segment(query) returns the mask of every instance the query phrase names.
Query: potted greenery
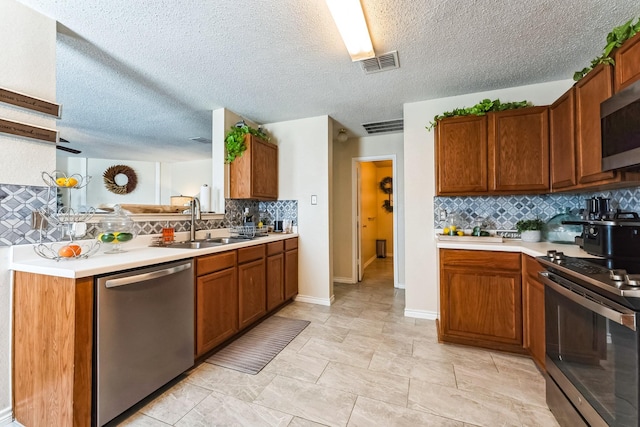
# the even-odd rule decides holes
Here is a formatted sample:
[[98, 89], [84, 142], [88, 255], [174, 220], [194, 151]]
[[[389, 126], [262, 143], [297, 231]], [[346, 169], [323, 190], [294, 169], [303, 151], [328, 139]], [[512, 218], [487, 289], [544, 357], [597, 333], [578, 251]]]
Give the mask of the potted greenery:
[[489, 112], [493, 112], [509, 110], [523, 108], [531, 106], [531, 103], [525, 100], [516, 102], [510, 102], [504, 103], [497, 99], [493, 100], [485, 99], [471, 107], [464, 108], [456, 108], [451, 111], [447, 111], [435, 116], [426, 128], [430, 132], [437, 124], [439, 120], [450, 117], [456, 117], [472, 115], [481, 116]]
[[607, 34], [606, 40], [606, 44], [601, 55], [593, 59], [590, 65], [574, 73], [573, 79], [576, 81], [580, 80], [596, 66], [600, 64], [605, 64], [614, 65], [614, 61], [611, 54], [614, 49], [623, 45], [627, 40], [631, 38], [640, 31], [640, 17], [636, 22], [632, 19], [621, 25], [614, 28], [611, 32]]
[[533, 219], [521, 220], [516, 223], [516, 230], [520, 233], [522, 241], [527, 242], [539, 242], [541, 239], [541, 233], [543, 228], [545, 224], [540, 218]]
[[226, 156], [225, 163], [230, 163], [238, 157], [242, 156], [242, 155], [246, 149], [245, 140], [245, 135], [250, 134], [268, 141], [269, 137], [261, 128], [255, 129], [245, 124], [243, 120], [236, 125], [231, 127], [225, 137]]

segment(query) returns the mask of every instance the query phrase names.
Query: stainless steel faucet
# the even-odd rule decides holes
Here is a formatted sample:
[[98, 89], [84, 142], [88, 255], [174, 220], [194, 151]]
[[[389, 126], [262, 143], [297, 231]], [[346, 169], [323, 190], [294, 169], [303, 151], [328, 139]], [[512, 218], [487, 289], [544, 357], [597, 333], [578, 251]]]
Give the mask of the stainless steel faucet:
[[195, 197], [189, 202], [191, 216], [190, 225], [190, 240], [195, 242], [196, 230], [196, 220], [201, 220], [201, 207], [199, 199]]

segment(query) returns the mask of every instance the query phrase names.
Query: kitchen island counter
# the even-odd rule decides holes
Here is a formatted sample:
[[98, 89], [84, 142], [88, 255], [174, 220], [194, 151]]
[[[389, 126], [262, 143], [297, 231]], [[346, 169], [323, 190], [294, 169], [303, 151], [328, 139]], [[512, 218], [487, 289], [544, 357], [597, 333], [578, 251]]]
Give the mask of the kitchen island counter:
[[[81, 278], [168, 262], [221, 252], [298, 237], [297, 233], [288, 234], [274, 233], [263, 237], [258, 237], [244, 242], [224, 244], [219, 246], [196, 249], [188, 249], [155, 247], [149, 246], [155, 236], [151, 235], [140, 236], [130, 242], [123, 244], [124, 252], [117, 254], [105, 254], [108, 245], [103, 244], [97, 253], [85, 259], [74, 259], [57, 261], [43, 258], [36, 254], [32, 245], [18, 245], [11, 248], [9, 269], [11, 270], [65, 278]], [[176, 237], [178, 241], [188, 240], [188, 233], [178, 233]], [[205, 230], [199, 232], [198, 236], [207, 232], [225, 231], [223, 230]], [[214, 237], [226, 237], [226, 235], [214, 235]]]

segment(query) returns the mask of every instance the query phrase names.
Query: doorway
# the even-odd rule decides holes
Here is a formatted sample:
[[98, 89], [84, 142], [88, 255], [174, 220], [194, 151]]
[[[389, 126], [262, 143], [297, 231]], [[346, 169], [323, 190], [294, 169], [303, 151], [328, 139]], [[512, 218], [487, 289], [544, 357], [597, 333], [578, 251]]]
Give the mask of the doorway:
[[398, 275], [397, 258], [395, 254], [397, 246], [397, 216], [394, 212], [394, 197], [393, 193], [396, 174], [396, 163], [395, 155], [388, 156], [354, 158], [352, 163], [353, 171], [353, 214], [353, 268], [358, 282], [362, 281], [364, 275], [392, 275], [394, 287], [398, 288]]

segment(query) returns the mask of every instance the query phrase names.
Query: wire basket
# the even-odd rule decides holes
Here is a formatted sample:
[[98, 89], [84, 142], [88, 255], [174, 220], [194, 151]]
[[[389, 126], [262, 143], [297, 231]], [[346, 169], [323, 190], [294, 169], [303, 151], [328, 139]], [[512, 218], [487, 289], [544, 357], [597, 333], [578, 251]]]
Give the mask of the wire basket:
[[98, 251], [101, 245], [99, 241], [71, 241], [69, 242], [59, 242], [47, 244], [41, 243], [34, 246], [34, 251], [41, 257], [57, 261], [66, 260], [70, 260], [85, 259], [94, 254]]
[[88, 208], [86, 212], [76, 212], [73, 208], [63, 207], [56, 212], [51, 212], [45, 205], [39, 209], [40, 213], [51, 226], [59, 227], [74, 223], [82, 222], [86, 222], [94, 216], [95, 212], [95, 208], [92, 207]]
[[42, 172], [41, 176], [46, 185], [50, 187], [67, 188], [75, 188], [77, 189], [85, 187], [89, 182], [92, 176], [82, 176], [76, 173], [77, 174], [68, 175], [62, 171], [58, 170], [55, 170], [50, 173], [46, 172]]

